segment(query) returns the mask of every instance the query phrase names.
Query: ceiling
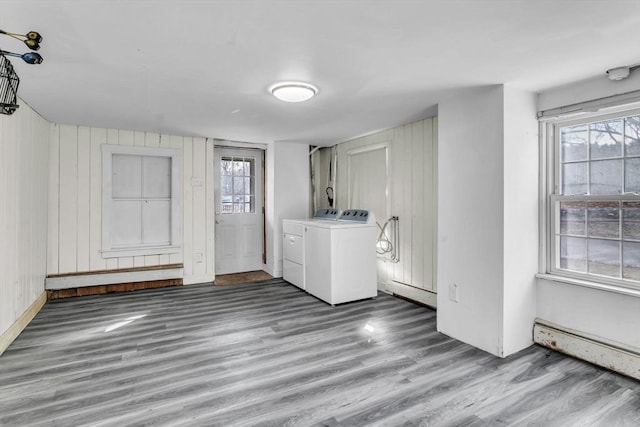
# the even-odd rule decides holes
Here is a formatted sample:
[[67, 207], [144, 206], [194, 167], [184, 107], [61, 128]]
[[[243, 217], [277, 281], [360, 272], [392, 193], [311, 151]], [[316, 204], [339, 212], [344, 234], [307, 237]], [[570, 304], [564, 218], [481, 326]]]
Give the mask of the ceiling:
[[[640, 1], [636, 0], [510, 0], [337, 1], [207, 0], [1, 0], [0, 29], [13, 32], [39, 31], [45, 39], [39, 52], [44, 58], [42, 65], [28, 65], [16, 57], [11, 60], [21, 79], [19, 96], [51, 122], [208, 137], [247, 142], [293, 141], [325, 146], [436, 114], [438, 103], [459, 89], [482, 85], [505, 84], [535, 92], [604, 74], [609, 68], [640, 63]], [[299, 80], [318, 85], [320, 93], [307, 103], [286, 104], [272, 97], [267, 89], [274, 81]], [[27, 46], [5, 36], [0, 39], [0, 49], [23, 53]]]

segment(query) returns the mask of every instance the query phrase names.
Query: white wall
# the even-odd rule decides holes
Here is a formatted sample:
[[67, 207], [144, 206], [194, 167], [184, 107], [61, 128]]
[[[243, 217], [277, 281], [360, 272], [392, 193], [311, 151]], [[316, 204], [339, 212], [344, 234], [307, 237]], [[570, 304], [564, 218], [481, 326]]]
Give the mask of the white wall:
[[[439, 331], [494, 354], [502, 354], [500, 341], [503, 273], [503, 176], [502, 89], [499, 85], [469, 92], [439, 104], [438, 195], [438, 283], [439, 287], [437, 321]], [[459, 302], [450, 301], [448, 290], [453, 283], [458, 286]]]
[[[376, 219], [382, 226], [389, 216], [399, 216], [400, 230], [399, 263], [378, 260], [378, 279], [381, 290], [390, 287], [393, 283], [407, 285], [416, 289], [432, 293], [436, 291], [435, 272], [435, 187], [438, 138], [438, 118], [428, 118], [419, 121], [345, 142], [337, 145], [338, 156], [337, 167], [337, 207], [343, 209], [350, 207], [377, 210]], [[377, 196], [373, 194], [360, 197], [363, 202], [361, 206], [350, 206], [348, 198], [349, 193], [348, 162], [349, 153], [377, 146], [384, 146], [388, 147], [389, 161], [387, 171], [369, 171], [372, 173], [387, 174], [389, 179], [386, 200], [372, 200]], [[407, 289], [394, 287], [393, 292], [409, 291]], [[388, 208], [381, 214], [380, 204], [386, 204]]]
[[[536, 302], [533, 285], [537, 267], [537, 167], [538, 161], [534, 95], [500, 85], [467, 90], [439, 104], [438, 169], [438, 330], [448, 335], [499, 356], [505, 356], [531, 344]], [[458, 302], [450, 300], [449, 289], [455, 284], [458, 290]]]
[[[537, 298], [537, 317], [545, 321], [582, 333], [633, 348], [640, 353], [640, 295], [623, 294], [542, 279], [538, 279]], [[635, 71], [628, 79], [617, 82], [608, 81], [605, 75], [595, 78], [543, 92], [539, 94], [538, 109], [544, 110], [628, 92], [640, 90], [640, 71]]]
[[12, 116], [0, 115], [0, 290], [0, 336], [44, 293], [44, 279], [46, 274], [47, 200], [48, 143], [49, 129], [48, 122], [21, 101], [18, 109]]
[[[49, 204], [47, 274], [58, 274], [184, 263], [184, 284], [212, 281], [214, 277], [213, 204], [213, 141], [202, 138], [184, 137], [145, 132], [66, 125], [50, 124], [49, 175]], [[101, 257], [102, 183], [102, 144], [111, 144], [176, 148], [182, 151], [182, 182], [183, 186], [182, 231], [182, 253], [123, 257], [106, 259]], [[204, 185], [192, 186], [192, 177], [200, 178]], [[194, 262], [196, 253], [202, 253], [203, 263]]]
[[275, 277], [282, 277], [282, 219], [308, 218], [309, 214], [310, 193], [309, 188], [310, 171], [309, 166], [309, 146], [305, 144], [288, 142], [275, 142], [269, 144], [266, 154], [266, 218], [267, 262], [264, 269]]
[[536, 316], [536, 283], [535, 274], [538, 270], [538, 146], [538, 127], [535, 119], [536, 97], [533, 93], [518, 90], [507, 86], [504, 90], [504, 231], [504, 270], [503, 313], [503, 349], [505, 356], [531, 345], [531, 322]]
[[631, 74], [629, 78], [619, 81], [609, 81], [605, 74], [592, 78], [544, 91], [538, 94], [537, 110], [546, 110], [565, 106], [629, 92], [640, 90], [640, 71], [637, 70]]

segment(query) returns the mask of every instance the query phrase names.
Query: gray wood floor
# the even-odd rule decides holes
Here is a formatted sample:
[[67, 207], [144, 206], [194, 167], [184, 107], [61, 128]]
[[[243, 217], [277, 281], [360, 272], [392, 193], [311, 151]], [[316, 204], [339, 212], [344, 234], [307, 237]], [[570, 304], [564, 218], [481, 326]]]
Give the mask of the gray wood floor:
[[37, 425], [75, 426], [176, 425], [230, 426], [234, 425], [297, 426], [425, 425], [430, 426], [640, 426], [640, 383], [535, 345], [506, 359], [499, 359], [435, 332], [435, 311], [385, 294], [370, 300], [332, 307], [281, 281], [273, 281], [224, 287], [198, 285], [50, 301], [0, 359], [0, 424], [10, 426]]

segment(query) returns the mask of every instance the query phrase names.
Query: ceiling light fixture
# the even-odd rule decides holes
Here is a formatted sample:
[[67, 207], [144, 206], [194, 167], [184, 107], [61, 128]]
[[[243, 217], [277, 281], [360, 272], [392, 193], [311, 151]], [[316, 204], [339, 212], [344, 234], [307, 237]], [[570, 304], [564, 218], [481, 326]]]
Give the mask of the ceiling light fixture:
[[293, 102], [291, 103], [302, 102], [308, 100], [317, 94], [318, 88], [310, 84], [301, 82], [282, 82], [272, 85], [269, 89], [270, 93], [280, 100], [286, 102]]

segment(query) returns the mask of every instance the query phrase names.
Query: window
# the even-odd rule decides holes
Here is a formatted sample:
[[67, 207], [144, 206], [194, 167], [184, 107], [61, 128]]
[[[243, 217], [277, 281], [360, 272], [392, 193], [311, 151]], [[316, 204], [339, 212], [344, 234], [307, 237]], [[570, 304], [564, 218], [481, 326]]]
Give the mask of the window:
[[597, 282], [635, 288], [640, 288], [640, 110], [627, 110], [605, 115], [584, 115], [578, 119], [555, 119], [547, 123], [549, 163], [549, 209], [548, 272], [555, 274]]
[[102, 255], [106, 258], [113, 257], [170, 253], [180, 251], [179, 190], [179, 151], [171, 149], [103, 145], [103, 212]]
[[244, 213], [255, 213], [255, 160], [252, 158], [236, 157], [221, 157], [221, 174], [220, 178], [221, 194], [221, 214]]

